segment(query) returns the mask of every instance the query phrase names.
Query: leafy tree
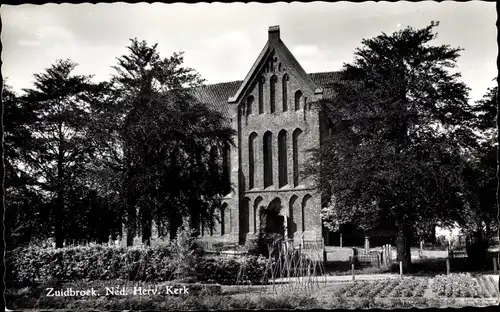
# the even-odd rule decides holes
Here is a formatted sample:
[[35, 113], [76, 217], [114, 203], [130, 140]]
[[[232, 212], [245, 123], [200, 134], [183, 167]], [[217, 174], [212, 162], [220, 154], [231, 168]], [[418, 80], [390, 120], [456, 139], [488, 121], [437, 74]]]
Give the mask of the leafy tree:
[[47, 218], [46, 207], [41, 197], [33, 187], [36, 181], [28, 174], [22, 164], [26, 159], [32, 137], [29, 126], [34, 120], [33, 110], [28, 103], [22, 101], [13, 91], [9, 85], [4, 84], [2, 95], [2, 100], [4, 112], [3, 124], [4, 136], [4, 159], [3, 163], [5, 170], [5, 204], [6, 248], [10, 249], [27, 243], [34, 238], [44, 238], [48, 236]]
[[492, 237], [498, 229], [497, 219], [498, 207], [496, 198], [497, 176], [497, 152], [498, 144], [496, 123], [498, 86], [489, 89], [482, 99], [473, 106], [472, 110], [473, 116], [468, 122], [469, 126], [476, 131], [477, 138], [465, 177], [467, 185], [469, 200], [473, 209], [471, 216], [465, 226], [466, 231], [469, 236], [469, 259], [472, 265], [485, 265], [487, 248]]
[[131, 245], [139, 223], [144, 243], [149, 243], [153, 219], [160, 228], [160, 234], [163, 234], [164, 223], [168, 226], [171, 239], [175, 236], [185, 214], [190, 215], [193, 227], [200, 219], [205, 220], [211, 218], [209, 211], [215, 195], [220, 193], [220, 183], [213, 183], [217, 176], [209, 176], [209, 147], [215, 145], [221, 146], [230, 143], [232, 131], [225, 127], [223, 116], [196, 100], [193, 91], [201, 86], [202, 80], [194, 70], [183, 66], [183, 55], [176, 53], [169, 58], [161, 58], [156, 50], [157, 45], [150, 46], [145, 42], [132, 39], [128, 54], [118, 58], [118, 65], [114, 67], [116, 72], [112, 80], [115, 102], [110, 108], [111, 113], [107, 116], [114, 116], [112, 133], [115, 163], [122, 176], [121, 192], [125, 197], [124, 203], [127, 219], [127, 245]]
[[65, 238], [77, 235], [81, 228], [74, 225], [83, 223], [76, 219], [84, 216], [83, 204], [86, 200], [85, 194], [89, 187], [86, 177], [89, 167], [92, 162], [95, 146], [88, 136], [89, 114], [89, 104], [84, 99], [95, 92], [95, 85], [90, 82], [91, 76], [76, 75], [72, 73], [77, 65], [69, 60], [58, 60], [49, 68], [42, 73], [34, 75], [34, 88], [23, 90], [26, 94], [22, 99], [32, 110], [34, 118], [29, 127], [31, 135], [30, 146], [25, 164], [28, 174], [36, 181], [37, 193], [42, 195], [51, 208], [51, 221], [54, 228], [54, 234], [56, 247], [62, 247]]
[[428, 44], [438, 36], [433, 32], [439, 23], [433, 22], [423, 29], [406, 28], [389, 35], [383, 33], [377, 37], [362, 40], [363, 47], [356, 49], [354, 63], [345, 65], [342, 71], [343, 83], [337, 86], [335, 98], [320, 101], [318, 105], [330, 130], [320, 148], [314, 151], [311, 163], [307, 166], [306, 173], [313, 174], [329, 208], [324, 209], [323, 215], [327, 226], [332, 222], [346, 223], [355, 219], [361, 229], [367, 230], [383, 225], [397, 228], [398, 257], [406, 271], [411, 267], [410, 247], [416, 231], [415, 225], [433, 221], [441, 221], [446, 224], [456, 220], [464, 222], [468, 209], [464, 195], [466, 191], [462, 173], [466, 165], [466, 154], [471, 131], [462, 125], [471, 115], [467, 100], [468, 88], [458, 80], [460, 73], [450, 74], [450, 69], [454, 67], [461, 49]]

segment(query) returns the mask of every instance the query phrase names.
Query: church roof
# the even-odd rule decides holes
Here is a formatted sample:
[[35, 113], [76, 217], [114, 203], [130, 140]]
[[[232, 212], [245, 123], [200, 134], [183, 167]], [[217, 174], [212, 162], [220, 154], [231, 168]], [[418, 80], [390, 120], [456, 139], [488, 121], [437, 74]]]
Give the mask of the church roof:
[[[237, 92], [243, 81], [235, 81], [231, 82], [228, 82], [206, 85], [196, 90], [195, 95], [199, 101], [208, 104], [227, 118], [229, 118], [229, 114], [228, 109], [229, 105], [228, 100], [231, 97]], [[340, 72], [322, 72], [320, 73], [311, 73], [309, 76], [318, 88], [323, 88], [323, 98], [329, 98], [333, 96], [334, 85], [340, 82]]]

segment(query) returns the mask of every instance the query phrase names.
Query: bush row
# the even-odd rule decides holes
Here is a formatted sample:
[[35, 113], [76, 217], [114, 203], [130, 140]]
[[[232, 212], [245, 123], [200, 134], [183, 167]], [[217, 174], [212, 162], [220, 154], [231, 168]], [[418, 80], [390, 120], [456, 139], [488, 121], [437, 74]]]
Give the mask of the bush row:
[[191, 282], [229, 284], [243, 283], [248, 284], [263, 284], [267, 260], [253, 256], [246, 257], [245, 261], [225, 258], [213, 259], [189, 255], [194, 266], [190, 273], [191, 276], [181, 276], [177, 275], [179, 264], [178, 257], [171, 252], [169, 248], [164, 246], [127, 248], [123, 247], [92, 246], [49, 249], [32, 247], [26, 248], [21, 248], [8, 252], [6, 256], [7, 266], [7, 280], [24, 284], [29, 283], [52, 280], [63, 281], [88, 280], [111, 280], [148, 281], [161, 282], [176, 279], [187, 279]]

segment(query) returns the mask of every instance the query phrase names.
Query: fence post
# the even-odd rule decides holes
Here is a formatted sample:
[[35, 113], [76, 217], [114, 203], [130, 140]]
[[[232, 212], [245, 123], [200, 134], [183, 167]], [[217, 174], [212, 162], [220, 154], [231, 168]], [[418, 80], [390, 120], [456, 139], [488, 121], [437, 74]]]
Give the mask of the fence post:
[[380, 268], [381, 260], [381, 254], [380, 254], [377, 252], [376, 256], [377, 254], [377, 268]]
[[355, 279], [354, 267], [354, 263], [352, 263], [351, 265], [352, 277], [353, 282]]
[[340, 247], [341, 249], [343, 245], [342, 232], [340, 232]]
[[370, 249], [369, 238], [368, 236], [365, 236], [365, 254], [369, 254]]
[[400, 272], [400, 278], [403, 278], [403, 270], [402, 261], [399, 262]]
[[321, 241], [322, 243], [323, 255], [323, 259], [324, 265], [326, 265], [327, 259], [327, 255], [325, 243], [323, 238]]
[[384, 259], [383, 259], [387, 267], [388, 265], [388, 251], [387, 244], [384, 244], [383, 249], [384, 255]]
[[448, 256], [446, 259], [446, 263], [447, 275], [451, 274], [450, 273], [450, 261]]
[[493, 267], [494, 273], [497, 273], [498, 267], [497, 257], [493, 257]]

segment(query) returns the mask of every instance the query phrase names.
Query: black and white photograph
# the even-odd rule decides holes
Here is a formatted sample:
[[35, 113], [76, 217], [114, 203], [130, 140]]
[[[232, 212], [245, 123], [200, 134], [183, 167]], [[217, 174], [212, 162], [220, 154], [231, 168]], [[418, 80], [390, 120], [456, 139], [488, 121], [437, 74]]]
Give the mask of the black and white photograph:
[[497, 111], [498, 89], [496, 3], [471, 1], [371, 2], [183, 3], [26, 4], [1, 6], [4, 205], [6, 310], [112, 310], [379, 309], [489, 307], [499, 305], [498, 147]]

